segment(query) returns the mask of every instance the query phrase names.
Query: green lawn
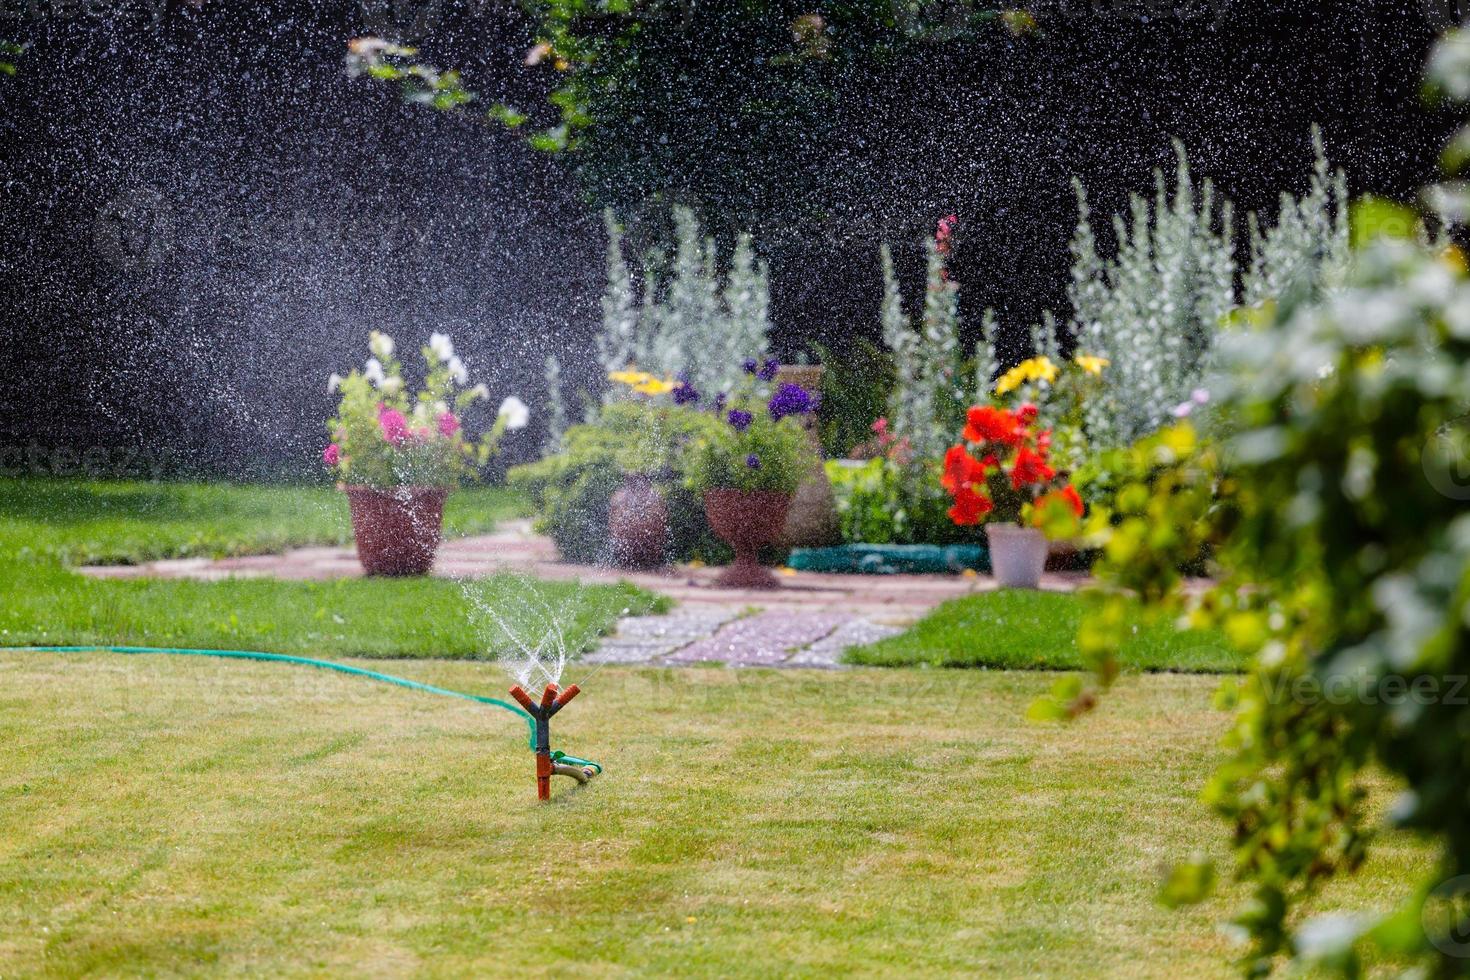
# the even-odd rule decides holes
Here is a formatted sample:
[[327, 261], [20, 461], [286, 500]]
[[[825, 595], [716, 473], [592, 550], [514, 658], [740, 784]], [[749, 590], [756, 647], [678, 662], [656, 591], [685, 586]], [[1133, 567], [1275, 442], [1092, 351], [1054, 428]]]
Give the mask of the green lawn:
[[[270, 553], [305, 545], [346, 544], [352, 540], [349, 512], [343, 494], [328, 486], [40, 479], [0, 479], [0, 557], [44, 557], [68, 564], [132, 564], [151, 559], [200, 556], [213, 557]], [[467, 488], [451, 495], [445, 508], [446, 533], [452, 536], [491, 531], [498, 521], [522, 514], [525, 504], [519, 495], [504, 488]]]
[[[0, 942], [0, 975], [338, 974], [545, 975], [1230, 976], [1231, 945], [1215, 927], [1243, 897], [1234, 885], [1202, 906], [1171, 913], [1153, 901], [1162, 867], [1199, 849], [1224, 858], [1227, 830], [1196, 801], [1228, 719], [1210, 708], [1211, 678], [1166, 674], [1125, 678], [1098, 711], [1069, 728], [1025, 722], [1025, 709], [1051, 678], [1020, 672], [601, 670], [552, 727], [556, 746], [602, 761], [607, 773], [580, 791], [558, 779], [552, 805], [537, 806], [523, 725], [499, 711], [302, 668], [181, 658], [0, 653]], [[1334, 886], [1317, 907], [1381, 908], [1430, 862], [1424, 849], [1389, 833], [1357, 877]], [[507, 682], [495, 665], [424, 660], [395, 668], [418, 680], [495, 695]]]
[[[519, 641], [538, 640], [555, 621], [571, 650], [588, 648], [622, 616], [660, 608], [664, 600], [630, 586], [581, 586], [508, 575], [462, 583], [445, 580], [345, 580], [317, 583], [240, 580], [209, 583], [167, 580], [99, 581], [73, 573], [66, 564], [132, 562], [163, 557], [260, 553], [309, 544], [343, 543], [352, 539], [345, 498], [331, 488], [44, 480], [0, 482], [0, 646], [92, 644], [240, 648], [309, 655], [492, 657]], [[502, 489], [461, 491], [450, 497], [446, 520], [450, 534], [484, 531], [521, 510], [520, 498]], [[475, 613], [486, 607], [495, 609], [504, 627]]]
[[[1074, 641], [1087, 601], [1082, 595], [1011, 590], [976, 594], [942, 604], [904, 633], [873, 645], [849, 650], [846, 658], [853, 663], [876, 666], [978, 667], [1014, 669], [1076, 669], [1085, 666]], [[1242, 663], [1220, 635], [1204, 631], [1178, 631], [1166, 623], [1136, 628], [1134, 636], [1122, 651], [1121, 662], [1126, 669], [1226, 672], [1241, 669]]]

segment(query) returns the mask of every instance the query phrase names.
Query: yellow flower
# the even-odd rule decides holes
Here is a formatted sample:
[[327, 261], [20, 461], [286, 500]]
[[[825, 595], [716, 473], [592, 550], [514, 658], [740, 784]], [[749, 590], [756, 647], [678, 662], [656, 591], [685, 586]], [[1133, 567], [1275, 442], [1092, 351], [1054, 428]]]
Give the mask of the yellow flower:
[[1092, 355], [1078, 354], [1073, 360], [1088, 374], [1100, 376], [1104, 368], [1111, 364], [1108, 359]]
[[994, 390], [997, 395], [1003, 395], [1015, 389], [1025, 382], [1041, 380], [1051, 384], [1056, 378], [1060, 370], [1049, 358], [1043, 355], [1023, 361], [1005, 373], [996, 381]]
[[633, 390], [639, 393], [654, 396], [668, 393], [674, 389], [675, 384], [670, 381], [649, 377], [646, 381], [633, 385]]
[[608, 377], [612, 381], [632, 386], [654, 380], [652, 375], [635, 369], [609, 372]]
[[609, 380], [627, 385], [638, 393], [653, 396], [664, 394], [673, 390], [676, 386], [674, 382], [670, 380], [660, 379], [649, 373], [630, 368], [626, 370], [611, 372], [608, 375]]

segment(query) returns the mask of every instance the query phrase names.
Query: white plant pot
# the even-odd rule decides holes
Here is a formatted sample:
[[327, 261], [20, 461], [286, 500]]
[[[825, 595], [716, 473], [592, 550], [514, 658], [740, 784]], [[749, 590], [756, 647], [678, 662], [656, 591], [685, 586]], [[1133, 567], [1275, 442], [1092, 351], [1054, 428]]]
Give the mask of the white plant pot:
[[985, 526], [989, 546], [992, 571], [1000, 586], [1005, 587], [1034, 589], [1038, 587], [1048, 553], [1048, 542], [1042, 531], [1034, 528], [1025, 528], [1007, 524]]

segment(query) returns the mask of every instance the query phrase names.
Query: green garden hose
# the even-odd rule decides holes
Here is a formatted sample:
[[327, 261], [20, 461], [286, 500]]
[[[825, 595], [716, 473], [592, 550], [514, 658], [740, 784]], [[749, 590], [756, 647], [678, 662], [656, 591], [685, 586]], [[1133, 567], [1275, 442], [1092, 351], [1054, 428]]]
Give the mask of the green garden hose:
[[[25, 646], [21, 647], [0, 647], [1, 652], [79, 653], [100, 652], [140, 655], [157, 654], [210, 657], [292, 664], [329, 670], [423, 692], [461, 699], [506, 710], [522, 718], [528, 726], [528, 746], [535, 750], [535, 725], [530, 715], [518, 706], [503, 700], [438, 687], [391, 675], [330, 661], [279, 654], [249, 651], [118, 646], [57, 646], [47, 647]], [[603, 768], [596, 763], [570, 756], [558, 751], [553, 754], [556, 761], [579, 766], [590, 766], [601, 774]]]

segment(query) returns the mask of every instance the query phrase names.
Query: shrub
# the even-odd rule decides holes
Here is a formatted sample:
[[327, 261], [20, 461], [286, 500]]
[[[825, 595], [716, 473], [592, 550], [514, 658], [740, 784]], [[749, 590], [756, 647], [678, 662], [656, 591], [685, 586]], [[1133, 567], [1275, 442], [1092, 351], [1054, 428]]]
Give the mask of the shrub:
[[699, 558], [712, 562], [724, 559], [727, 549], [710, 531], [700, 498], [685, 487], [680, 461], [683, 447], [709, 423], [704, 415], [680, 408], [655, 406], [642, 402], [626, 402], [605, 406], [596, 422], [569, 427], [563, 438], [563, 451], [537, 462], [511, 468], [508, 483], [527, 492], [537, 512], [537, 529], [551, 537], [565, 560], [584, 563], [604, 562], [609, 556], [607, 517], [610, 499], [623, 482], [625, 472], [647, 473], [665, 499], [670, 518], [670, 559], [677, 561]]
[[[953, 524], [947, 514], [949, 500], [942, 495], [911, 499], [904, 493], [903, 482], [908, 469], [885, 457], [854, 466], [835, 461], [827, 463], [827, 472], [833, 488], [843, 541], [852, 544], [938, 544], [969, 543], [974, 534]], [[937, 485], [941, 475], [936, 462], [928, 467], [929, 477]]]
[[819, 343], [810, 344], [816, 360], [825, 367], [821, 390], [820, 429], [824, 453], [829, 459], [848, 457], [855, 449], [873, 440], [873, 423], [885, 414], [894, 383], [894, 367], [891, 355], [866, 340], [857, 339], [842, 357]]

